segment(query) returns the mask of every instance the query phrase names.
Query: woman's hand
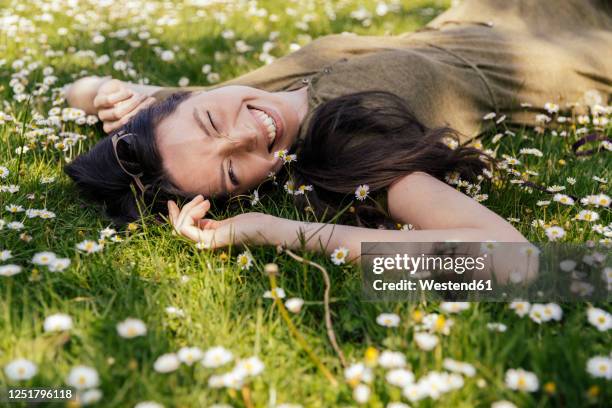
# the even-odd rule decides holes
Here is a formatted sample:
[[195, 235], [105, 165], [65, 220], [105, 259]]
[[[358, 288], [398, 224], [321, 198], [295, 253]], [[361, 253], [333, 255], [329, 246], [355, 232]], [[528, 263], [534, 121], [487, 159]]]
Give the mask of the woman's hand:
[[210, 208], [210, 200], [204, 200], [203, 195], [198, 195], [181, 209], [172, 200], [168, 200], [169, 219], [177, 233], [195, 242], [199, 242], [203, 248], [217, 248], [248, 243], [265, 243], [265, 238], [262, 234], [263, 227], [267, 225], [272, 217], [266, 214], [253, 212], [241, 214], [221, 221], [203, 218]]
[[129, 88], [127, 84], [117, 79], [112, 79], [103, 83], [99, 88], [93, 102], [94, 107], [97, 109], [97, 115], [103, 123], [103, 129], [108, 134], [122, 126], [132, 117], [142, 109], [154, 103], [157, 99]]

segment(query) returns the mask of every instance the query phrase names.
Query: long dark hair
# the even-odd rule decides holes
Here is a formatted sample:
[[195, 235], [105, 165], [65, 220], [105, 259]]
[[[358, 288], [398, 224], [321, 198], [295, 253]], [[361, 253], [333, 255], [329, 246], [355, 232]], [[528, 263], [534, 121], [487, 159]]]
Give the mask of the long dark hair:
[[[480, 150], [462, 146], [453, 149], [445, 143], [445, 137], [459, 141], [457, 132], [447, 127], [428, 129], [415, 118], [401, 98], [389, 92], [377, 91], [365, 91], [335, 98], [319, 105], [313, 112], [303, 139], [294, 147], [297, 154], [297, 161], [291, 165], [290, 174], [284, 173], [281, 177], [291, 177], [295, 185], [311, 185], [315, 188], [306, 195], [295, 195], [296, 204], [304, 208], [309, 205], [320, 218], [334, 215], [341, 207], [346, 199], [351, 199], [358, 185], [367, 184], [373, 195], [382, 191], [394, 181], [412, 172], [421, 171], [443, 180], [449, 172], [456, 172], [465, 180], [473, 180], [488, 164], [481, 159], [483, 154]], [[118, 131], [137, 133], [136, 155], [145, 173], [143, 183], [152, 183], [153, 188], [148, 189], [140, 203], [131, 189], [132, 178], [121, 170], [114, 156], [110, 136], [100, 141], [87, 153], [78, 157], [64, 169], [74, 181], [87, 199], [103, 204], [107, 214], [118, 226], [140, 218], [138, 203], [144, 204], [148, 212], [166, 214], [166, 200], [181, 197], [189, 199], [193, 197], [174, 186], [165, 172], [155, 141], [156, 128], [160, 121], [175, 111], [179, 104], [189, 96], [191, 92], [177, 92], [138, 113]], [[380, 206], [364, 204], [356, 207], [357, 224], [372, 226], [388, 218]]]

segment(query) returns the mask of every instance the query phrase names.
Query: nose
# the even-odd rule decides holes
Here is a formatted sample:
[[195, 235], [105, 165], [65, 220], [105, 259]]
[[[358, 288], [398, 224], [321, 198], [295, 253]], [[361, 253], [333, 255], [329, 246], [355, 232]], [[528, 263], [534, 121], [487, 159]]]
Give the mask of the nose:
[[221, 144], [221, 150], [225, 153], [229, 153], [237, 151], [245, 151], [249, 152], [255, 150], [257, 145], [257, 134], [255, 130], [245, 127], [232, 129], [229, 134], [224, 134], [220, 142]]

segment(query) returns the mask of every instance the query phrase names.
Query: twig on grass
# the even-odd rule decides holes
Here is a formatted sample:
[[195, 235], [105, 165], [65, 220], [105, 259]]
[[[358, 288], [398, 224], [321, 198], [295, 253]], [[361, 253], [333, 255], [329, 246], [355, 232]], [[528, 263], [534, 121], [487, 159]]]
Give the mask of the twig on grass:
[[343, 367], [346, 368], [347, 364], [345, 357], [337, 342], [335, 333], [333, 326], [330, 309], [330, 295], [331, 283], [329, 275], [324, 267], [317, 263], [303, 258], [286, 248], [281, 249], [288, 255], [301, 263], [310, 265], [320, 270], [323, 276], [325, 285], [324, 296], [324, 310], [325, 322], [327, 330], [327, 334], [330, 342], [335, 351], [338, 356]]

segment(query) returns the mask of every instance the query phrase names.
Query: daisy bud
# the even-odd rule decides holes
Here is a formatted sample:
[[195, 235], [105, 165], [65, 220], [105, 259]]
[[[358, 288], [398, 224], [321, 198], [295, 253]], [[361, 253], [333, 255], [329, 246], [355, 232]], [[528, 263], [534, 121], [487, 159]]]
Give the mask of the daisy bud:
[[277, 275], [278, 273], [278, 265], [274, 263], [269, 263], [264, 266], [264, 270], [266, 274], [273, 275]]

